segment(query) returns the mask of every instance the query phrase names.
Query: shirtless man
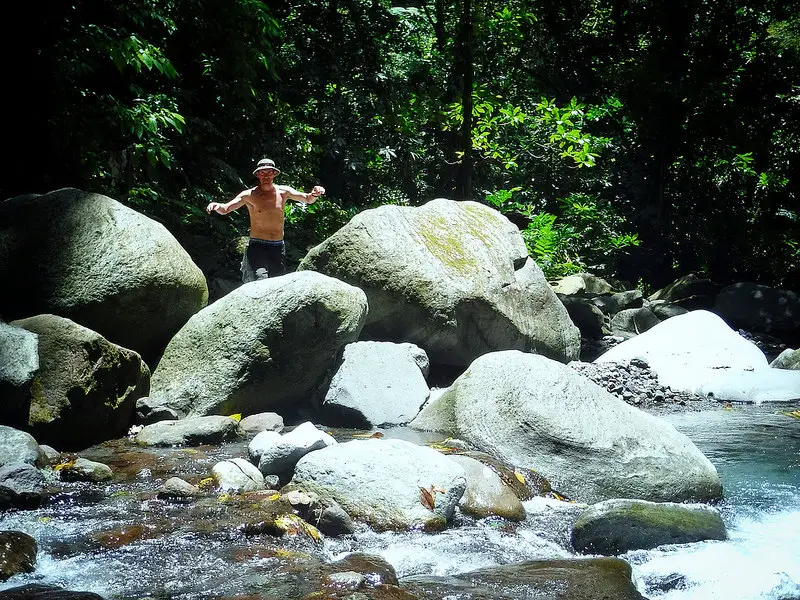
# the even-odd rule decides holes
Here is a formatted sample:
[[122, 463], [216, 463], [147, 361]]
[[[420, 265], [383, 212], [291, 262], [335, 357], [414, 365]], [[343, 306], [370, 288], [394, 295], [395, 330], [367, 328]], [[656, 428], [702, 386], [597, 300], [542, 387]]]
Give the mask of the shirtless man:
[[244, 190], [228, 203], [211, 202], [207, 207], [207, 213], [214, 211], [223, 215], [246, 205], [249, 213], [251, 231], [249, 243], [242, 262], [242, 278], [245, 283], [250, 281], [283, 275], [286, 269], [285, 262], [284, 227], [285, 203], [289, 199], [309, 204], [314, 203], [325, 191], [323, 187], [317, 185], [308, 193], [300, 192], [286, 185], [274, 185], [273, 180], [281, 172], [270, 159], [262, 159], [257, 165], [254, 174], [259, 180], [259, 185], [251, 189]]

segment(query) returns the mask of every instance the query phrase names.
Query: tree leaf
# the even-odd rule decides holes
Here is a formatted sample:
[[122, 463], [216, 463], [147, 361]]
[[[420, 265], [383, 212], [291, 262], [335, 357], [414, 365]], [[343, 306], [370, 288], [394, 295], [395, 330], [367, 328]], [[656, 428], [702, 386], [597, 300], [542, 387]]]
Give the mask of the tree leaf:
[[428, 490], [420, 486], [420, 502], [427, 508], [432, 511], [434, 510], [435, 506], [435, 498], [433, 494]]

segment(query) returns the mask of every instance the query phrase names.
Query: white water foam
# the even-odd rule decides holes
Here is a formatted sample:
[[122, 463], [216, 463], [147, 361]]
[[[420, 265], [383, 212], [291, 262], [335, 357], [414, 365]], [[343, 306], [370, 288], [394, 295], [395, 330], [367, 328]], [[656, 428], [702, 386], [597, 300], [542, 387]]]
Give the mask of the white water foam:
[[[730, 540], [722, 542], [705, 542], [694, 544], [667, 546], [651, 551], [635, 551], [622, 556], [633, 564], [634, 578], [640, 591], [651, 599], [676, 600], [783, 600], [800, 598], [800, 511], [792, 510], [778, 513], [764, 514], [757, 518], [743, 517], [729, 530]], [[663, 592], [649, 588], [653, 581], [664, 580], [676, 574], [683, 577], [677, 588]]]

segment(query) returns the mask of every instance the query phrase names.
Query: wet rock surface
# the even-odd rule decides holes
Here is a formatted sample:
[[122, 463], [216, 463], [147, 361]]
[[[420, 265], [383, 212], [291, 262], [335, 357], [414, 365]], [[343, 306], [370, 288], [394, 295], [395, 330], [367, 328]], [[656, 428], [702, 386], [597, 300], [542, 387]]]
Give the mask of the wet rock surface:
[[603, 559], [532, 561], [524, 563], [487, 568], [449, 577], [413, 577], [404, 579], [402, 583], [412, 592], [424, 598], [458, 598], [462, 600], [515, 600], [519, 598], [551, 598], [555, 600], [594, 600], [605, 598], [620, 600], [640, 600], [644, 597], [637, 592], [631, 580], [631, 567], [620, 559], [605, 558]]
[[101, 596], [91, 592], [69, 591], [56, 586], [34, 584], [30, 585], [20, 586], [0, 592], [0, 599], [7, 600], [104, 600]]
[[17, 531], [0, 531], [0, 581], [4, 581], [19, 573], [33, 571], [36, 562], [37, 544], [33, 537], [25, 533]]

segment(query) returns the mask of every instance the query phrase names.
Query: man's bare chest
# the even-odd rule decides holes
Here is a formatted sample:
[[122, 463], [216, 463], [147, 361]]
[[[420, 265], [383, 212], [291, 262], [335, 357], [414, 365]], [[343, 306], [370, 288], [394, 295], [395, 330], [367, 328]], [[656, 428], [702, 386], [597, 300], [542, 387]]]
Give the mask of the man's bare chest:
[[251, 209], [255, 212], [268, 212], [283, 211], [285, 206], [285, 199], [276, 189], [272, 192], [251, 193], [248, 204]]

